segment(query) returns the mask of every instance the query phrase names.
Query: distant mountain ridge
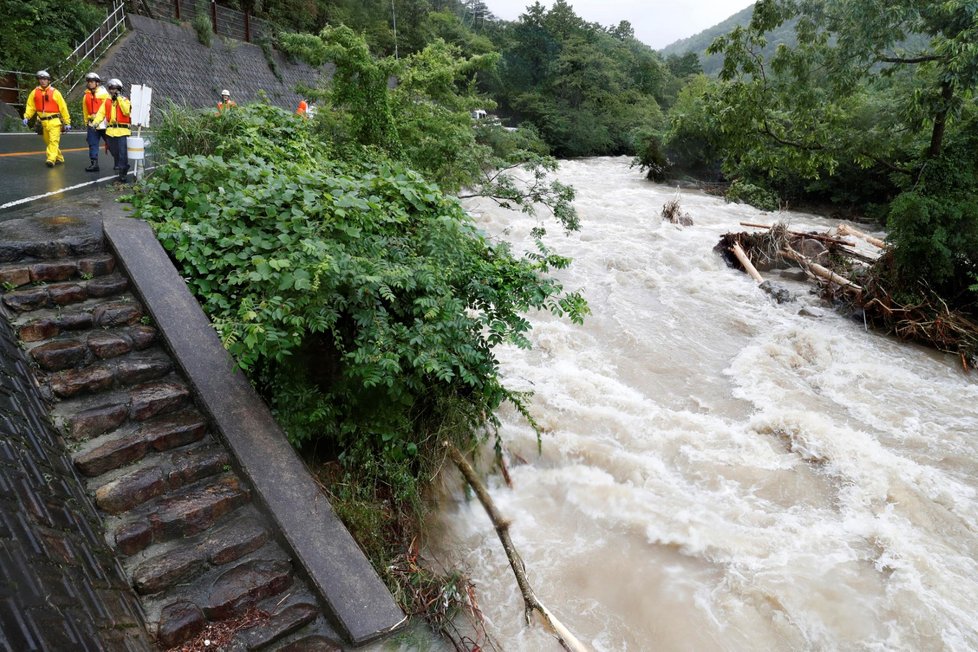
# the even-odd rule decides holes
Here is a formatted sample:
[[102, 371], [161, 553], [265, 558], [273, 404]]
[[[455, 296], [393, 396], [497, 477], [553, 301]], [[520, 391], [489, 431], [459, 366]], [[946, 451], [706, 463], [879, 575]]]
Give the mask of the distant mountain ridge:
[[738, 26], [748, 26], [753, 14], [754, 4], [729, 17], [717, 24], [692, 36], [678, 40], [662, 48], [660, 52], [663, 56], [674, 55], [682, 55], [692, 51], [698, 54], [703, 54], [716, 37], [726, 34]]
[[[716, 25], [687, 38], [681, 39], [663, 48], [659, 51], [663, 56], [676, 55], [680, 56], [689, 52], [695, 52], [699, 58], [705, 74], [715, 76], [722, 66], [723, 58], [719, 55], [707, 55], [706, 50], [717, 37], [727, 34], [738, 26], [745, 26], [749, 24], [753, 14], [754, 4], [729, 17]], [[769, 43], [789, 42], [794, 43], [793, 21], [769, 34]]]

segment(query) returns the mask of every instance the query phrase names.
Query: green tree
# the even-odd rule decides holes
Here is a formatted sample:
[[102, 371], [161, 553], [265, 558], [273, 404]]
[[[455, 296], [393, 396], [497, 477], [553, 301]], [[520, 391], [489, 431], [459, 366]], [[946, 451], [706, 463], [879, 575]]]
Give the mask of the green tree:
[[[751, 24], [717, 40], [710, 50], [725, 55], [724, 67], [714, 103], [727, 173], [779, 190], [803, 194], [817, 188], [837, 196], [844, 180], [874, 190], [890, 215], [896, 279], [906, 288], [920, 282], [951, 294], [956, 301], [970, 301], [960, 290], [974, 273], [975, 253], [971, 236], [961, 228], [974, 221], [974, 204], [967, 198], [974, 183], [973, 176], [949, 175], [949, 170], [974, 170], [978, 160], [974, 147], [966, 145], [975, 126], [972, 102], [978, 80], [978, 4], [968, 0], [920, 3], [913, 0], [891, 1], [884, 12], [873, 0], [762, 0], [756, 4]], [[794, 20], [797, 46], [780, 45], [770, 61], [762, 56], [767, 31]], [[924, 229], [912, 224], [912, 214], [919, 209]]]
[[48, 69], [55, 75], [59, 74], [59, 63], [72, 51], [76, 44], [86, 38], [105, 17], [104, 10], [80, 0], [0, 0], [0, 44], [0, 68], [32, 73], [42, 68]]

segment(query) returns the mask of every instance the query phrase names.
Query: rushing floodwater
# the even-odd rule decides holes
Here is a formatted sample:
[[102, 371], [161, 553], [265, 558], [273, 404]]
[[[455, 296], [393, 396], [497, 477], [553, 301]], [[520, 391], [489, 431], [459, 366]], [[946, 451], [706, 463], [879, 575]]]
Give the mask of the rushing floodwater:
[[[566, 238], [552, 225], [549, 243], [575, 262], [563, 277], [567, 288], [582, 287], [593, 312], [582, 328], [543, 314], [534, 315], [533, 350], [501, 350], [504, 373], [511, 387], [534, 390], [533, 410], [546, 431], [538, 455], [535, 434], [516, 414], [504, 413], [502, 435], [512, 456], [513, 489], [489, 479], [498, 508], [514, 522], [511, 531], [539, 597], [585, 644], [596, 650], [978, 650], [978, 382], [962, 373], [955, 359], [865, 331], [863, 326], [821, 309], [804, 284], [793, 284], [796, 301], [777, 306], [746, 275], [728, 268], [712, 250], [723, 232], [746, 230], [737, 223], [788, 219], [794, 227], [826, 228], [837, 223], [805, 214], [771, 215], [696, 192], [682, 192], [681, 203], [696, 224], [683, 228], [661, 221], [660, 209], [678, 191], [648, 182], [622, 158], [564, 162], [559, 178], [576, 186], [583, 230]], [[524, 626], [521, 599], [499, 542], [481, 507], [457, 491], [439, 515], [434, 548], [441, 560], [454, 562], [471, 574], [494, 642], [504, 651], [559, 649], [539, 625]], [[484, 202], [468, 204], [490, 233], [527, 247], [532, 220]]]

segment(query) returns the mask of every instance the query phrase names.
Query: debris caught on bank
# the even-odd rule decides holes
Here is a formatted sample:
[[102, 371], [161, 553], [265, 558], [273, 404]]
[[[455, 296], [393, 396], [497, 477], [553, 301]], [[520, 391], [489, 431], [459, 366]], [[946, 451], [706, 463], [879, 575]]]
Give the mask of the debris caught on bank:
[[791, 231], [786, 224], [780, 222], [772, 225], [745, 223], [740, 225], [763, 231], [726, 233], [714, 248], [730, 266], [744, 271], [780, 303], [784, 300], [775, 294], [760, 272], [777, 269], [800, 268], [816, 285], [818, 293], [844, 313], [858, 317], [867, 325], [895, 335], [905, 340], [926, 344], [939, 350], [957, 355], [965, 372], [978, 365], [978, 319], [949, 307], [943, 299], [926, 287], [917, 288], [911, 300], [900, 301], [895, 297], [909, 294], [890, 287], [892, 260], [884, 241], [845, 223], [826, 233]]

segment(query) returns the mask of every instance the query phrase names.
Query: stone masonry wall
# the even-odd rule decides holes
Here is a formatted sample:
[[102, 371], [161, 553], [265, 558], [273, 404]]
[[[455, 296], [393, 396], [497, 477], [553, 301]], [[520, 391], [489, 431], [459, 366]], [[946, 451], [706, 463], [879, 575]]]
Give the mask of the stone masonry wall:
[[26, 359], [6, 319], [0, 317], [0, 650], [64, 650], [81, 651], [153, 649], [144, 628], [141, 610], [111, 550], [102, 538], [99, 520], [72, 465], [62, 451], [28, 371]]
[[128, 88], [130, 84], [146, 84], [153, 88], [153, 105], [157, 110], [169, 101], [194, 107], [216, 107], [222, 89], [228, 89], [237, 103], [257, 101], [262, 90], [272, 104], [293, 110], [301, 99], [295, 89], [297, 85], [316, 86], [322, 74], [329, 75], [332, 70], [328, 67], [317, 69], [307, 65], [290, 63], [278, 52], [272, 54], [280, 78], [274, 74], [260, 46], [214, 36], [210, 47], [202, 45], [191, 27], [130, 14], [128, 19], [131, 31], [95, 68], [104, 81], [115, 76]]

